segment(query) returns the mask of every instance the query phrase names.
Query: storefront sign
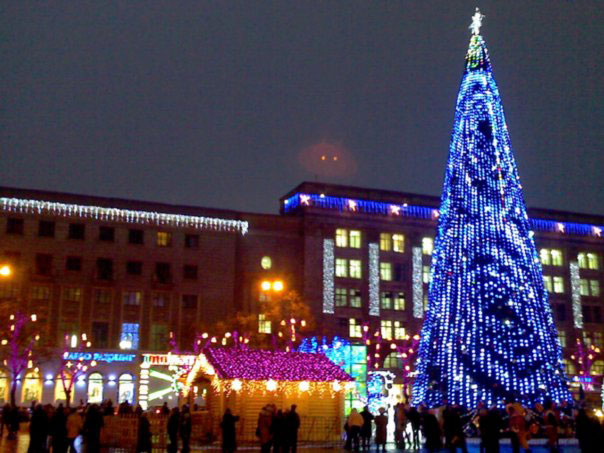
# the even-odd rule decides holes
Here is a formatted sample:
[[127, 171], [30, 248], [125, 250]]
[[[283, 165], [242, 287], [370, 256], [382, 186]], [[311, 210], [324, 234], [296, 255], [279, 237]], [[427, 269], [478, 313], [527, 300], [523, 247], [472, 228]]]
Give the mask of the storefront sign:
[[115, 362], [133, 362], [136, 356], [135, 354], [112, 353], [98, 352], [68, 352], [65, 359], [69, 360], [80, 361], [78, 360], [93, 361], [110, 363]]
[[162, 354], [161, 354], [142, 354], [143, 364], [147, 366], [152, 366], [156, 365], [161, 366], [191, 366], [194, 364], [196, 357], [195, 355]]

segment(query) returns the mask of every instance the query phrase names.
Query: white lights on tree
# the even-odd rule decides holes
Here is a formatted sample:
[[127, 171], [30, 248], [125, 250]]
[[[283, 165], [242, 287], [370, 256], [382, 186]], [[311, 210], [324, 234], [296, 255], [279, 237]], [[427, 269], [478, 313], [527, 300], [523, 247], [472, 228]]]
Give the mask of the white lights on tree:
[[476, 8], [475, 13], [472, 17], [472, 22], [469, 28], [472, 32], [473, 35], [478, 35], [480, 32], [480, 28], [482, 24], [482, 20], [485, 16], [481, 14], [479, 8]]
[[578, 262], [574, 261], [569, 263], [571, 287], [572, 305], [574, 328], [583, 329], [583, 320], [581, 299], [580, 286], [580, 278]]
[[275, 381], [276, 380], [270, 379], [266, 382], [266, 389], [269, 391], [275, 391], [277, 388], [277, 382]]
[[242, 381], [241, 381], [238, 379], [234, 379], [232, 382], [231, 386], [232, 390], [236, 391], [237, 392], [241, 390], [242, 388]]
[[70, 204], [37, 200], [10, 198], [0, 197], [0, 207], [1, 211], [28, 214], [44, 214], [65, 217], [76, 217], [102, 221], [119, 222], [192, 228], [202, 230], [209, 230], [231, 232], [237, 232], [245, 236], [248, 230], [248, 222], [244, 221], [197, 216], [113, 208], [86, 205]]
[[416, 318], [422, 318], [424, 309], [423, 306], [423, 278], [422, 247], [412, 247], [412, 285], [413, 316]]
[[330, 314], [334, 314], [334, 273], [335, 267], [334, 249], [335, 245], [333, 239], [324, 239], [323, 244], [323, 313]]
[[380, 300], [379, 296], [380, 288], [379, 261], [379, 247], [377, 243], [371, 243], [368, 245], [369, 251], [369, 316], [380, 316]]

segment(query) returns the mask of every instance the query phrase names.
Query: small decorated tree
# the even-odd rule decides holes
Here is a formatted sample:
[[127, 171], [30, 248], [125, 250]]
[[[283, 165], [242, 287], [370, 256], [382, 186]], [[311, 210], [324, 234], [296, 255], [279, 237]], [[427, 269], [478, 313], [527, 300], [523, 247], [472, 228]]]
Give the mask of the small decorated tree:
[[65, 335], [64, 342], [64, 351], [62, 355], [58, 377], [61, 381], [62, 387], [65, 395], [66, 405], [68, 408], [71, 402], [74, 386], [80, 377], [85, 375], [88, 370], [96, 365], [96, 361], [86, 359], [86, 352], [91, 346], [91, 342], [87, 340], [87, 335], [83, 333], [80, 339], [75, 335]]

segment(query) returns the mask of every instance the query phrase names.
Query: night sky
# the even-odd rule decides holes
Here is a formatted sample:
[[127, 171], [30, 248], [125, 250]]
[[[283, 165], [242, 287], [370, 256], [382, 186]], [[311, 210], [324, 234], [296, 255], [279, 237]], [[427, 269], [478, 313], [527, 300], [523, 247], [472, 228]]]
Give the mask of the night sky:
[[481, 32], [487, 42], [504, 106], [528, 206], [604, 214], [603, 34], [604, 6], [598, 1], [331, 1], [242, 1], [138, 2], [72, 1], [46, 3], [15, 0], [0, 5], [0, 158], [0, 185], [51, 190], [263, 212], [277, 212], [279, 197], [305, 179], [437, 195], [441, 192], [456, 99], [470, 35], [468, 28], [475, 5], [486, 15]]

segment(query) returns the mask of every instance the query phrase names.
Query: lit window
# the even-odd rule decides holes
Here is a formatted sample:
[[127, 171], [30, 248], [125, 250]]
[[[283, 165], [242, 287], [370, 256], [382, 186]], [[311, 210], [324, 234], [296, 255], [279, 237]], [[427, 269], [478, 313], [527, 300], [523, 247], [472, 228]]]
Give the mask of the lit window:
[[335, 273], [336, 277], [347, 277], [348, 275], [348, 263], [346, 259], [338, 258], [336, 258], [335, 267]]
[[429, 237], [424, 237], [422, 240], [422, 251], [424, 255], [432, 255], [434, 245], [433, 238]]
[[349, 292], [349, 303], [350, 307], [355, 308], [361, 308], [362, 304], [361, 294], [360, 290], [356, 289], [350, 289]]
[[[55, 386], [55, 394], [54, 396], [55, 400], [55, 404], [60, 403], [66, 403], [67, 397], [65, 389], [66, 386], [69, 387], [69, 383], [72, 375], [66, 371], [64, 373], [64, 379], [57, 375]], [[75, 388], [72, 387], [70, 395], [70, 404], [74, 401], [75, 392]], [[64, 384], [63, 380], [65, 382], [65, 386]]]
[[272, 265], [272, 261], [271, 257], [267, 256], [265, 256], [261, 258], [261, 268], [265, 270], [271, 269]]
[[396, 294], [395, 292], [394, 303], [394, 307], [393, 305], [394, 310], [404, 310], [405, 308], [405, 296], [404, 292], [397, 292]]
[[540, 252], [540, 260], [543, 266], [544, 265], [551, 265], [551, 256], [548, 249], [541, 249]]
[[604, 361], [602, 360], [595, 360], [592, 365], [591, 367], [590, 374], [599, 376], [604, 375]]
[[562, 252], [557, 249], [547, 249], [543, 248], [545, 249], [540, 249], [540, 258], [542, 265], [562, 266], [563, 262], [562, 257]]
[[564, 331], [559, 331], [558, 333], [558, 337], [560, 344], [561, 347], [566, 347], [566, 332]]
[[138, 306], [141, 304], [142, 296], [142, 292], [138, 291], [125, 291], [123, 294], [123, 304], [125, 305]]
[[428, 294], [424, 293], [423, 300], [423, 309], [424, 315], [425, 315], [428, 309], [429, 302], [428, 298]]
[[23, 380], [22, 387], [22, 403], [38, 402], [41, 400], [42, 392], [42, 384], [40, 376], [38, 372], [34, 371], [29, 371], [25, 376]]
[[387, 355], [384, 361], [383, 368], [388, 369], [401, 369], [403, 365], [402, 360], [397, 352], [391, 352], [391, 353]]
[[589, 296], [589, 281], [586, 279], [580, 279], [580, 295], [583, 296]]
[[261, 333], [266, 334], [270, 334], [272, 331], [271, 321], [267, 319], [265, 314], [259, 314], [258, 317], [258, 332]]
[[578, 263], [580, 268], [596, 270], [599, 269], [599, 257], [594, 253], [590, 253], [582, 252], [578, 254]]
[[169, 232], [158, 231], [160, 232], [157, 232], [157, 240], [156, 242], [158, 247], [167, 247], [171, 246], [172, 240], [172, 234]]
[[336, 288], [335, 291], [335, 303], [336, 307], [343, 307], [347, 306], [347, 292], [346, 288]]
[[602, 332], [594, 332], [593, 335], [593, 341], [595, 346], [600, 348], [603, 347], [603, 336]]
[[403, 253], [404, 251], [404, 235], [400, 234], [392, 234], [393, 251], [399, 253]]
[[394, 321], [394, 338], [398, 340], [404, 339], [406, 335], [406, 333], [405, 329], [402, 325], [401, 321]]
[[139, 343], [139, 323], [123, 323], [121, 332], [120, 337], [119, 347], [123, 350], [138, 349]]
[[552, 249], [551, 252], [552, 261], [552, 265], [557, 266], [562, 266], [563, 262], [562, 257], [562, 253], [560, 250]]
[[393, 321], [391, 320], [381, 320], [380, 327], [381, 335], [384, 340], [392, 340], [393, 336]]
[[555, 293], [564, 293], [564, 284], [563, 277], [559, 276], [554, 276], [553, 279], [553, 288]]
[[422, 269], [422, 277], [423, 283], [427, 283], [426, 284], [430, 283], [431, 279], [430, 266], [428, 265], [424, 265]]
[[73, 302], [81, 302], [83, 293], [82, 288], [76, 287], [67, 287], [69, 288], [64, 288], [63, 293], [63, 300]]
[[346, 229], [336, 229], [335, 242], [337, 247], [347, 247], [348, 245], [348, 233]]
[[349, 263], [349, 274], [350, 278], [355, 278], [360, 279], [362, 276], [361, 261], [359, 260], [350, 260]]
[[381, 233], [380, 236], [380, 250], [385, 251], [391, 251], [392, 247], [391, 241], [391, 237], [390, 233]]
[[553, 291], [552, 278], [551, 276], [544, 275], [543, 278], [545, 289], [550, 293], [554, 292]]
[[566, 376], [572, 375], [576, 375], [576, 369], [573, 363], [571, 362], [567, 359], [562, 360]]
[[88, 377], [88, 386], [87, 397], [89, 403], [101, 403], [103, 400], [103, 377], [100, 373], [94, 372], [96, 373], [91, 373]]
[[383, 281], [391, 281], [392, 279], [392, 263], [384, 262], [380, 262], [380, 279]]
[[361, 246], [361, 232], [358, 230], [350, 230], [349, 235], [349, 247], [354, 248], [360, 248]]
[[597, 280], [590, 280], [590, 290], [591, 296], [598, 297], [600, 296], [600, 288], [599, 281]]
[[120, 375], [118, 381], [118, 403], [122, 403], [127, 401], [128, 403], [132, 404], [134, 400], [134, 380], [132, 375], [125, 373]]
[[381, 295], [381, 309], [388, 310], [392, 309], [393, 303], [392, 293], [390, 292], [382, 292]]
[[151, 325], [151, 349], [158, 351], [164, 350], [169, 344], [169, 339], [168, 326], [164, 324], [155, 324], [155, 323]]
[[349, 322], [349, 336], [352, 338], [358, 338], [362, 337], [362, 327], [360, 323], [355, 319], [350, 317]]

